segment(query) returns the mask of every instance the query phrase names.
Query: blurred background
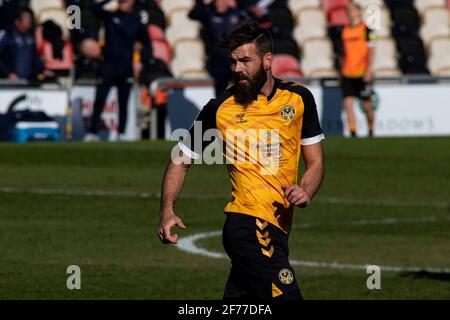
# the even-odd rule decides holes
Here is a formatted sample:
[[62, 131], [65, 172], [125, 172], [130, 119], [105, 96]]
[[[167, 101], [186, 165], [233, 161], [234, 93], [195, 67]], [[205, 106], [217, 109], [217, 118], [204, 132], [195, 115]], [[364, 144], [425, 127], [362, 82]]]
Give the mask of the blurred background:
[[[272, 32], [275, 46], [273, 69], [275, 76], [299, 82], [312, 91], [325, 135], [325, 182], [309, 209], [295, 211], [289, 254], [305, 299], [450, 299], [450, 103], [450, 0], [358, 0], [365, 22], [375, 35], [371, 40], [374, 46], [372, 107], [375, 113], [374, 139], [365, 139], [370, 133], [360, 101], [355, 101], [357, 139], [350, 139], [340, 86], [343, 30], [350, 22], [346, 0], [136, 0], [134, 10], [153, 48], [150, 60], [144, 61], [142, 42], [133, 47], [133, 76], [125, 134], [118, 140], [118, 100], [116, 87], [107, 95], [98, 132], [103, 143], [85, 143], [101, 74], [108, 34], [104, 19], [92, 11], [93, 0], [0, 0], [0, 299], [221, 299], [229, 268], [219, 236], [224, 220], [223, 209], [229, 198], [230, 188], [224, 166], [198, 165], [192, 167], [176, 209], [189, 229], [178, 232], [185, 246], [162, 246], [156, 236], [161, 178], [175, 142], [170, 140], [174, 129], [189, 128], [201, 108], [229, 84], [229, 68], [217, 46], [220, 37], [245, 19], [255, 19]], [[382, 267], [381, 290], [369, 290], [366, 284], [368, 263]], [[69, 290], [66, 286], [68, 265], [79, 265], [82, 273], [81, 290]], [[118, 15], [119, 1], [111, 0], [103, 6], [106, 11]]]
[[[218, 49], [219, 38], [245, 19], [255, 19], [271, 31], [274, 38], [275, 52], [273, 70], [275, 76], [306, 84], [313, 92], [318, 102], [319, 115], [327, 135], [349, 135], [342, 112], [341, 94], [339, 89], [340, 59], [343, 54], [342, 29], [350, 23], [345, 0], [136, 0], [134, 8], [141, 22], [146, 26], [153, 50], [153, 61], [141, 71], [135, 82], [130, 100], [126, 133], [127, 140], [154, 139], [168, 139], [175, 128], [187, 128], [204, 103], [224, 90], [229, 84], [230, 75], [225, 54]], [[14, 124], [5, 116], [18, 108], [43, 109], [59, 129], [50, 139], [83, 140], [89, 125], [96, 85], [99, 81], [105, 37], [104, 22], [91, 10], [94, 0], [61, 1], [57, 0], [11, 1], [5, 0], [0, 3], [0, 63], [0, 120], [3, 128], [0, 139], [11, 141]], [[379, 107], [375, 136], [448, 135], [450, 131], [439, 114], [449, 111], [442, 105], [450, 78], [450, 36], [449, 1], [443, 0], [354, 0], [362, 9], [363, 19], [376, 36], [372, 67], [377, 86], [374, 107]], [[31, 8], [32, 24], [24, 27], [35, 50], [17, 55], [18, 46], [7, 50], [8, 37], [16, 28], [16, 18], [22, 7]], [[102, 140], [113, 140], [111, 133], [117, 131], [117, 97], [113, 88], [101, 116]], [[368, 132], [363, 113], [357, 109], [358, 134], [363, 137]], [[104, 9], [113, 12], [118, 10], [118, 0], [106, 2]], [[140, 63], [140, 50], [137, 44], [133, 60], [135, 65]], [[4, 66], [26, 65], [16, 74]], [[435, 108], [423, 110], [424, 103]]]

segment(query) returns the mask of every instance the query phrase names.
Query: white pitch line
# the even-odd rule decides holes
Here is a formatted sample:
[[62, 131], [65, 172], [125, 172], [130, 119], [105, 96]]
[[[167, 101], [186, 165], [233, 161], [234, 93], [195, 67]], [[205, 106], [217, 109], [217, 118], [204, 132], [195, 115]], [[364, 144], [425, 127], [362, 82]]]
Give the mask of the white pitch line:
[[160, 193], [137, 192], [125, 191], [117, 191], [95, 190], [86, 190], [66, 189], [62, 188], [56, 189], [34, 188], [21, 188], [1, 187], [0, 190], [1, 193], [14, 194], [20, 194], [24, 193], [40, 195], [54, 195], [75, 196], [98, 197], [113, 197], [136, 198], [160, 198]]
[[[160, 193], [121, 191], [91, 190], [57, 189], [0, 187], [0, 193], [19, 194], [25, 193], [41, 195], [54, 195], [100, 197], [150, 198], [160, 198]], [[449, 203], [443, 202], [434, 202], [430, 203], [418, 202], [418, 203], [393, 200], [359, 199], [343, 198], [322, 198], [314, 200], [320, 203], [377, 205], [406, 207], [413, 206], [420, 206], [444, 208], [449, 207]], [[213, 258], [226, 258], [227, 256], [221, 253], [210, 251], [196, 246], [195, 242], [202, 239], [221, 235], [221, 231], [216, 231], [192, 235], [181, 239], [177, 246], [181, 250], [191, 253], [206, 256]], [[402, 220], [394, 218], [378, 220], [360, 220], [338, 223], [324, 223], [320, 225], [327, 226], [362, 225], [385, 224], [392, 224], [414, 222], [432, 222], [438, 220], [434, 217], [423, 217]], [[299, 260], [292, 260], [290, 264], [308, 267], [318, 267], [340, 269], [346, 269], [365, 270], [368, 265], [348, 264], [344, 264], [336, 262], [314, 262]], [[381, 270], [396, 272], [411, 272], [426, 271], [436, 273], [450, 273], [450, 269], [422, 268], [418, 267], [410, 268], [381, 266]], [[194, 194], [196, 195], [183, 194], [181, 198], [208, 199], [226, 199], [225, 197], [217, 196]], [[319, 225], [317, 223], [306, 223], [299, 225], [292, 226], [304, 229]], [[450, 220], [450, 216], [446, 219]]]
[[[0, 187], [0, 193], [13, 194], [24, 194], [22, 193], [41, 195], [54, 195], [75, 196], [98, 197], [111, 197], [160, 199], [160, 193], [126, 191], [90, 190], [83, 190], [59, 188], [26, 188]], [[417, 206], [421, 207], [446, 208], [450, 208], [450, 202], [439, 201], [427, 202], [418, 202], [388, 199], [367, 199], [338, 197], [321, 197], [315, 199], [313, 202], [331, 204], [343, 204], [383, 206], [404, 207], [412, 207]], [[221, 199], [225, 201], [229, 200], [229, 197], [219, 195], [191, 194], [185, 193], [180, 195], [180, 198], [189, 199], [211, 200], [216, 199]]]
[[[209, 232], [199, 233], [181, 238], [176, 246], [179, 250], [194, 254], [219, 259], [224, 259], [229, 257], [223, 253], [207, 250], [196, 245], [197, 241], [208, 238], [222, 236], [222, 231], [214, 231]], [[354, 270], [367, 270], [367, 267], [371, 264], [349, 264], [336, 262], [320, 262], [300, 260], [290, 260], [290, 264], [299, 266], [317, 268], [341, 269]], [[335, 226], [350, 225], [365, 225], [388, 224], [413, 223], [416, 222], [434, 222], [439, 220], [435, 217], [423, 217], [417, 218], [398, 219], [394, 218], [378, 220], [357, 220], [334, 224]], [[394, 272], [420, 272], [439, 273], [450, 274], [450, 269], [446, 268], [412, 267], [386, 266], [380, 266], [381, 271]], [[318, 223], [311, 223], [300, 226], [304, 229], [322, 225]], [[332, 223], [325, 224], [328, 226], [334, 225]], [[450, 216], [446, 218], [449, 220]]]

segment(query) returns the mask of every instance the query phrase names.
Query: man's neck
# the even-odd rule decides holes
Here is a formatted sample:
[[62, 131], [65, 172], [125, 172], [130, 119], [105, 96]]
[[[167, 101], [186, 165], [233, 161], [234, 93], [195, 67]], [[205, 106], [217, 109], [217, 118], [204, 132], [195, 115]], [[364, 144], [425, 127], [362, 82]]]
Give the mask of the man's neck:
[[262, 88], [260, 92], [260, 94], [261, 94], [267, 97], [268, 96], [272, 93], [274, 84], [275, 84], [275, 81], [272, 75], [269, 75], [267, 80], [266, 82]]
[[17, 28], [15, 28], [16, 32], [20, 35], [26, 35], [30, 32], [29, 31], [25, 31], [27, 32], [21, 30]]
[[133, 9], [129, 10], [125, 10], [127, 11], [119, 9], [117, 11], [120, 13], [127, 15], [129, 15], [133, 13], [134, 11]]
[[359, 26], [362, 22], [361, 20], [357, 20], [351, 23], [351, 27], [355, 27]]

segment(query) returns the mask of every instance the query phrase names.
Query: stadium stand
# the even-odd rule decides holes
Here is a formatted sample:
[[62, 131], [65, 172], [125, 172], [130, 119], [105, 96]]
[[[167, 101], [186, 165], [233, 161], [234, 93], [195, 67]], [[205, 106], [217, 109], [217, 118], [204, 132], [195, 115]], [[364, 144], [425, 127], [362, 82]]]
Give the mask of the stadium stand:
[[172, 47], [175, 46], [176, 42], [183, 39], [199, 39], [199, 33], [200, 25], [199, 23], [188, 18], [189, 9], [182, 9], [177, 9], [170, 12], [169, 19], [170, 23], [166, 31], [166, 37], [169, 43]]
[[[378, 38], [374, 63], [375, 75], [380, 76], [398, 76], [402, 74], [415, 74], [450, 75], [449, 63], [446, 57], [450, 56], [449, 44], [450, 38], [450, 0], [353, 0], [365, 8], [375, 4], [380, 10], [380, 24], [376, 30]], [[323, 75], [331, 76], [336, 74], [337, 58], [340, 54], [339, 37], [340, 31], [349, 21], [345, 8], [349, 0], [286, 0], [273, 2], [269, 9], [270, 30], [274, 37], [274, 50], [277, 55], [275, 69], [283, 74], [312, 76]], [[81, 45], [85, 39], [92, 38], [102, 45], [102, 26], [87, 6], [94, 0], [30, 0], [29, 4], [35, 13], [36, 23], [36, 41], [38, 53], [45, 61], [45, 65], [50, 69], [76, 69], [76, 77], [95, 77], [97, 64], [93, 59], [82, 54]], [[196, 0], [156, 0], [149, 4], [152, 1], [141, 1], [141, 9], [147, 13], [148, 27], [155, 57], [169, 67], [175, 76], [205, 75], [205, 51], [200, 40], [200, 24], [188, 18], [188, 12], [193, 6]], [[55, 60], [53, 47], [43, 38], [41, 25], [50, 20], [58, 24], [63, 33], [62, 39], [64, 43], [63, 56]], [[72, 4], [81, 5], [81, 29], [69, 31], [65, 23], [67, 16], [64, 8]], [[115, 10], [117, 3], [113, 0], [106, 6], [110, 10]], [[189, 54], [189, 59], [181, 59], [185, 54]], [[21, 4], [29, 2], [21, 0]]]
[[162, 0], [160, 5], [166, 16], [171, 16], [171, 13], [176, 10], [182, 9], [187, 10], [191, 9], [194, 4], [194, 0]]
[[426, 67], [426, 63], [427, 59], [426, 56], [425, 49], [421, 40], [418, 36], [406, 36], [395, 39], [397, 40], [397, 46], [399, 53], [399, 65], [401, 70], [403, 74], [425, 74], [429, 72]]
[[304, 0], [300, 1], [296, 0], [289, 0], [288, 3], [288, 7], [294, 16], [296, 16], [302, 11], [305, 9], [312, 8], [319, 8], [320, 6], [320, 0]]
[[448, 9], [444, 7], [428, 7], [423, 13], [423, 20], [424, 22], [420, 30], [420, 35], [425, 45], [425, 46], [429, 46], [433, 40], [441, 37], [445, 38], [450, 37], [450, 24], [449, 13]]
[[37, 16], [43, 11], [48, 10], [46, 9], [54, 8], [63, 9], [64, 7], [64, 2], [60, 0], [31, 0], [30, 5], [31, 8]]
[[193, 72], [198, 73], [198, 72], [202, 72], [204, 69], [204, 62], [201, 60], [197, 58], [193, 57], [185, 57], [175, 56], [174, 60], [172, 62], [172, 71], [175, 77], [185, 78], [186, 77]]
[[40, 11], [37, 15], [37, 19], [39, 24], [43, 24], [45, 22], [50, 20], [56, 23], [61, 29], [65, 37], [69, 37], [69, 31], [66, 24], [67, 14], [65, 10], [61, 8], [44, 8], [46, 9]]
[[355, 3], [357, 3], [364, 9], [372, 5], [374, 5], [380, 7], [384, 6], [383, 0], [354, 0]]
[[300, 59], [300, 51], [297, 42], [291, 38], [286, 38], [288, 39], [280, 39], [274, 42], [274, 54], [287, 54], [292, 56], [297, 59]]
[[299, 62], [296, 58], [291, 55], [287, 54], [275, 54], [273, 58], [272, 71], [275, 77], [281, 77], [279, 78], [288, 77], [302, 77], [303, 73], [300, 70], [300, 66]]
[[433, 75], [440, 76], [450, 76], [450, 38], [443, 38], [434, 40], [431, 44], [431, 56], [428, 63], [429, 68]]
[[269, 19], [271, 23], [271, 27], [270, 30], [274, 37], [278, 39], [286, 39], [291, 38], [294, 27], [292, 15], [290, 10], [286, 7], [280, 7], [272, 9], [269, 13]]
[[175, 56], [180, 57], [189, 57], [201, 60], [204, 60], [205, 56], [203, 43], [199, 40], [194, 40], [188, 39], [190, 40], [182, 40], [177, 42], [175, 48]]
[[391, 35], [391, 27], [392, 23], [389, 11], [386, 7], [382, 7], [381, 10], [380, 15], [381, 13], [380, 20], [381, 24], [379, 29], [376, 30], [376, 34], [380, 37], [390, 37]]
[[154, 57], [164, 62], [168, 66], [172, 65], [171, 64], [173, 54], [170, 46], [165, 37], [164, 31], [162, 30], [160, 26], [150, 23], [148, 27], [150, 38], [152, 41], [152, 45]]
[[325, 38], [319, 39], [312, 39], [305, 43], [303, 47], [303, 58], [301, 63], [302, 69], [306, 76], [317, 77], [335, 77], [337, 74], [334, 66], [333, 55], [334, 57], [333, 48], [330, 40]]
[[374, 70], [375, 76], [382, 77], [388, 77], [392, 76], [395, 77], [400, 75], [397, 65], [397, 53], [394, 41], [391, 38], [387, 37], [385, 38], [381, 38], [376, 41], [374, 63]]
[[326, 37], [326, 29], [327, 23], [325, 15], [323, 11], [319, 8], [306, 8], [298, 13], [297, 18], [297, 25], [294, 31], [294, 39], [302, 46], [308, 41], [312, 39], [322, 38]]
[[432, 8], [436, 7], [441, 8], [445, 8], [447, 4], [446, 0], [415, 0], [414, 3], [415, 6], [419, 13], [422, 15], [424, 14], [426, 10]]
[[42, 47], [46, 70], [47, 69], [54, 71], [69, 71], [73, 68], [74, 64], [74, 56], [72, 44], [68, 41], [64, 41], [64, 45], [62, 53], [62, 57], [58, 58], [55, 57], [53, 48], [50, 42], [44, 40]]

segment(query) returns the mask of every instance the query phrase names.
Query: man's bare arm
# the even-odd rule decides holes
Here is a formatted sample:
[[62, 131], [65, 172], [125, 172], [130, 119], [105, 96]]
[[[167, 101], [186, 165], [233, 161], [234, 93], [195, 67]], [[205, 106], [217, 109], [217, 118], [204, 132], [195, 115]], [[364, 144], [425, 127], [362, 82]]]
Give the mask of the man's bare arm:
[[284, 186], [285, 196], [290, 203], [298, 207], [306, 207], [317, 192], [323, 180], [324, 175], [323, 156], [323, 151], [322, 142], [315, 144], [302, 146], [302, 150], [303, 158], [305, 163], [306, 169], [301, 179], [300, 183], [288, 187]]
[[161, 191], [160, 216], [160, 222], [157, 230], [157, 234], [160, 240], [164, 243], [169, 243], [176, 244], [179, 236], [176, 234], [171, 235], [171, 228], [178, 225], [182, 230], [186, 228], [182, 220], [175, 214], [174, 209], [175, 203], [181, 191], [185, 178], [186, 173], [192, 163], [190, 158], [185, 155], [182, 151], [178, 150], [174, 155], [171, 161], [168, 165], [165, 172], [162, 184]]
[[324, 174], [323, 149], [322, 142], [316, 144], [310, 145], [302, 146], [302, 152], [305, 165], [306, 169], [302, 177], [300, 182], [300, 186], [304, 189], [310, 200], [314, 197], [321, 185], [323, 180]]
[[375, 52], [375, 48], [374, 46], [370, 46], [368, 51], [367, 64], [367, 69], [364, 75], [364, 81], [369, 83], [373, 81], [374, 76], [373, 69], [374, 60]]

